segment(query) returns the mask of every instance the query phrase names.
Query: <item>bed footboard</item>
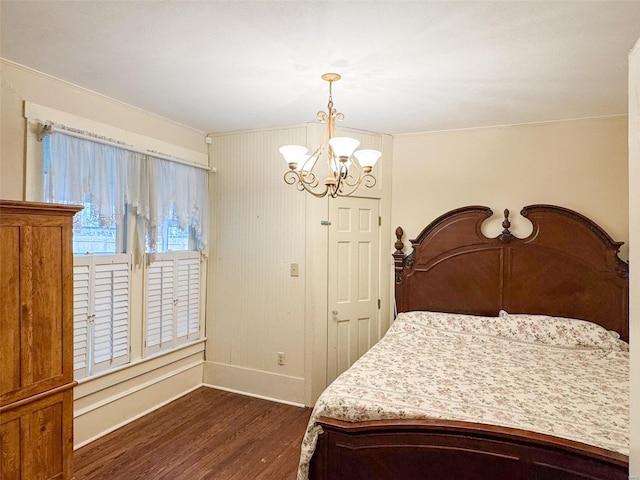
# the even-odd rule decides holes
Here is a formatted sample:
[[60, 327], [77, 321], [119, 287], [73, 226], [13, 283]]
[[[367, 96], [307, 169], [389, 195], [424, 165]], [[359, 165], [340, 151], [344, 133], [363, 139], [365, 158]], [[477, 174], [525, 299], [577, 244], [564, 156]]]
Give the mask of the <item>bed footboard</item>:
[[422, 479], [453, 480], [517, 480], [521, 479], [552, 480], [628, 480], [628, 456], [572, 441], [516, 429], [464, 422], [432, 420], [393, 420], [353, 423], [322, 417], [319, 422], [323, 429], [311, 463], [310, 479], [352, 480], [391, 479], [405, 480]]

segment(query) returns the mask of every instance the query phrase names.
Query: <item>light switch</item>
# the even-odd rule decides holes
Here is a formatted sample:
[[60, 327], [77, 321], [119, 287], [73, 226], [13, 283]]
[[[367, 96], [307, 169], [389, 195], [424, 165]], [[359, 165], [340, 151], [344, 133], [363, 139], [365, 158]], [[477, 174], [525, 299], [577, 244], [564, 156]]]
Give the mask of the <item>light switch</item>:
[[290, 276], [294, 277], [298, 277], [299, 275], [299, 265], [296, 263], [291, 263], [290, 266]]

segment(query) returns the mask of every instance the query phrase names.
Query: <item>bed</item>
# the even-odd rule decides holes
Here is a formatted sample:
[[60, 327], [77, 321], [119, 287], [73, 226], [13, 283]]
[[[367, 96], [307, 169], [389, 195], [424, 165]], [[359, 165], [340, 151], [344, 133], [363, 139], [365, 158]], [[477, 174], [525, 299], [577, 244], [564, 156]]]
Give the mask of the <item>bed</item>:
[[503, 479], [614, 480], [628, 477], [628, 266], [618, 258], [619, 247], [600, 226], [574, 211], [552, 205], [532, 205], [520, 211], [534, 226], [528, 238], [519, 239], [510, 232], [509, 211], [504, 211], [503, 232], [495, 238], [488, 238], [481, 232], [482, 223], [494, 214], [488, 207], [471, 206], [453, 210], [432, 221], [414, 241], [411, 254], [403, 254], [402, 229], [396, 230], [395, 276], [398, 317], [384, 338], [327, 388], [316, 404], [303, 443], [298, 479], [329, 479]]

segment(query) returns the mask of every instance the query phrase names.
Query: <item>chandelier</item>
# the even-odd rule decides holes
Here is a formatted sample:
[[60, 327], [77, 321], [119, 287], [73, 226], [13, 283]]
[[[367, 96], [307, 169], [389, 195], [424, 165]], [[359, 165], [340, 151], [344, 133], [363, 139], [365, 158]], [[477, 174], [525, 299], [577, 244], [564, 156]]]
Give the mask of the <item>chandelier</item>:
[[[329, 83], [329, 98], [327, 108], [328, 112], [321, 111], [317, 113], [317, 119], [326, 126], [322, 141], [316, 150], [309, 156], [307, 147], [296, 145], [286, 145], [279, 149], [289, 167], [284, 176], [285, 182], [290, 185], [295, 185], [301, 191], [306, 191], [319, 198], [329, 195], [334, 198], [338, 196], [350, 196], [362, 184], [370, 188], [376, 184], [376, 179], [371, 173], [373, 167], [380, 156], [381, 152], [369, 149], [355, 150], [359, 145], [359, 141], [349, 137], [337, 137], [335, 130], [335, 120], [344, 120], [344, 115], [336, 111], [333, 105], [332, 94], [332, 83], [339, 80], [341, 76], [335, 73], [325, 73], [321, 78]], [[317, 162], [327, 148], [326, 178], [322, 187], [318, 178], [326, 172], [320, 173], [322, 162]]]

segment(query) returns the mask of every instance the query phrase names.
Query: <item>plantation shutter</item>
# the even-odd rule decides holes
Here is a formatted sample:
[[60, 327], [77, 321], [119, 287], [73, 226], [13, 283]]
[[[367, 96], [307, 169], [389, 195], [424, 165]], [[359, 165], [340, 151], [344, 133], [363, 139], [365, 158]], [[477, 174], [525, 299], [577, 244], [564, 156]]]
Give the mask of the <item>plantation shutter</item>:
[[130, 326], [129, 316], [130, 278], [130, 255], [121, 254], [117, 255], [83, 255], [74, 257], [74, 376], [76, 380], [129, 362], [130, 356], [129, 330]]
[[176, 316], [177, 328], [177, 341], [180, 342], [198, 338], [199, 334], [199, 314], [200, 292], [200, 260], [198, 252], [187, 258], [178, 258], [177, 263], [178, 267]]
[[92, 374], [127, 363], [128, 363], [130, 350], [129, 345], [129, 304], [130, 264], [128, 255], [110, 255], [108, 256], [94, 256], [94, 286]]
[[174, 314], [174, 286], [175, 266], [173, 260], [159, 260], [150, 265], [147, 270], [147, 284], [146, 333], [146, 353], [152, 353], [173, 346], [174, 332], [173, 320]]
[[200, 298], [200, 252], [188, 252], [168, 252], [155, 254], [155, 261], [147, 267], [146, 290], [146, 326], [145, 353], [150, 354], [172, 348], [182, 343], [199, 338]]
[[89, 327], [90, 303], [90, 290], [91, 278], [90, 257], [74, 257], [74, 269], [73, 274], [74, 288], [73, 292], [74, 300], [74, 324], [73, 328], [74, 344], [74, 378], [77, 380], [88, 375], [89, 371]]

